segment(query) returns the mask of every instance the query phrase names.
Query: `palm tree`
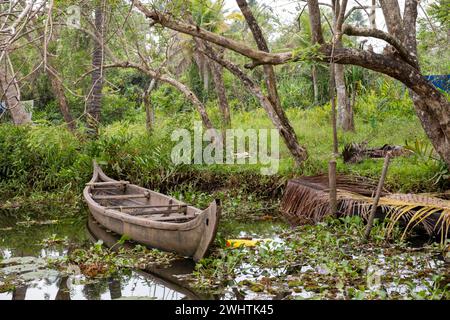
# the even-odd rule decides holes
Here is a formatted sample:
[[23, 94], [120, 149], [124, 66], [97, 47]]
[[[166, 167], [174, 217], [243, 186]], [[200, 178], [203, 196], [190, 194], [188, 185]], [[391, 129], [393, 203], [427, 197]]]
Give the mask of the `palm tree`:
[[105, 18], [105, 4], [103, 0], [95, 7], [95, 30], [97, 37], [97, 41], [94, 41], [94, 49], [92, 55], [92, 68], [93, 66], [91, 91], [89, 94], [90, 97], [87, 110], [88, 118], [88, 126], [94, 135], [97, 135], [98, 131], [98, 126], [100, 121], [102, 97], [103, 81], [103, 69], [102, 69], [104, 58], [104, 48]]
[[[201, 40], [196, 40], [181, 34], [175, 34], [174, 38], [176, 43], [171, 47], [170, 58], [171, 64], [176, 66], [175, 74], [180, 74], [188, 70], [190, 71], [188, 74], [191, 85], [196, 95], [204, 101], [208, 98], [208, 95], [211, 75], [222, 116], [223, 127], [229, 127], [231, 122], [230, 115], [229, 106], [223, 79], [223, 67], [210, 59], [200, 51], [205, 50]], [[225, 22], [223, 0], [213, 2], [209, 0], [191, 0], [190, 12], [186, 19], [195, 24], [201, 26], [209, 31], [222, 33], [229, 29]], [[202, 86], [199, 86], [198, 80]]]

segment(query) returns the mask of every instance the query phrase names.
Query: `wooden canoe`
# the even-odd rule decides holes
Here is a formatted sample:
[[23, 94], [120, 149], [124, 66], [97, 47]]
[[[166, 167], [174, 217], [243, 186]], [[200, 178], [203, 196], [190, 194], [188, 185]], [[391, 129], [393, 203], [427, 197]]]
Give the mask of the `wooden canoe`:
[[153, 248], [176, 253], [181, 256], [190, 257], [197, 261], [204, 257], [207, 253], [216, 236], [220, 213], [220, 206], [218, 201], [214, 201], [204, 210], [193, 207], [166, 195], [132, 184], [126, 181], [118, 181], [108, 177], [94, 161], [92, 178], [83, 191], [84, 198], [94, 219], [106, 228], [121, 235], [126, 235], [135, 241]]

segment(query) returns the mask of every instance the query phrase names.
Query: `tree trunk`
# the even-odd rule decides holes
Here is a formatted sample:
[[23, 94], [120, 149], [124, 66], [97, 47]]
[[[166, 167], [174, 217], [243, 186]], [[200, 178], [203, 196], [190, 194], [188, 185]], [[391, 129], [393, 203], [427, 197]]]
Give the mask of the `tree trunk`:
[[150, 83], [147, 89], [144, 93], [143, 98], [143, 103], [145, 107], [146, 115], [146, 127], [148, 132], [151, 132], [153, 128], [154, 120], [154, 109], [151, 100], [151, 93], [154, 88], [156, 84], [156, 80], [157, 79], [153, 78]]
[[[282, 108], [277, 89], [277, 85], [275, 72], [273, 66], [268, 64], [263, 66], [269, 101], [271, 102], [270, 113], [273, 111], [277, 114], [278, 122], [279, 120], [283, 132], [279, 131], [285, 139], [297, 165], [299, 165], [308, 157], [306, 149], [299, 145], [295, 132]], [[269, 48], [263, 34], [261, 29], [247, 3], [246, 0], [236, 0], [237, 3], [241, 11], [244, 16], [259, 50], [266, 52], [269, 52]]]
[[333, 151], [334, 157], [338, 156], [339, 151], [338, 148], [337, 124], [336, 105], [336, 86], [335, 79], [336, 81], [335, 70], [336, 70], [334, 62], [330, 64], [329, 90], [331, 109], [332, 132], [333, 142]]
[[241, 80], [246, 88], [258, 99], [261, 105], [265, 110], [275, 128], [278, 130], [291, 154], [298, 165], [308, 156], [306, 150], [299, 145], [295, 134], [291, 128], [286, 126], [275, 111], [272, 103], [267, 96], [265, 96], [261, 88], [244, 73], [236, 65], [217, 56], [211, 49], [205, 52], [209, 57], [217, 62], [230, 71], [235, 76]]
[[335, 64], [335, 78], [337, 98], [338, 122], [339, 126], [345, 131], [353, 130], [353, 111], [349, 102], [345, 81], [344, 70], [344, 65]]
[[[450, 167], [450, 104], [445, 96], [444, 96], [428, 83], [423, 83], [423, 78], [419, 76], [415, 83], [409, 86], [416, 113], [420, 120], [424, 130], [436, 151], [441, 157], [446, 164]], [[413, 66], [420, 72], [417, 55], [416, 29], [417, 9], [418, 2], [414, 0], [405, 0], [405, 5], [404, 14], [402, 19], [398, 2], [395, 0], [381, 0], [380, 2], [385, 18], [388, 32], [401, 41], [413, 58]]]
[[17, 80], [11, 67], [9, 63], [9, 57], [5, 55], [5, 61], [0, 62], [0, 83], [1, 87], [0, 94], [0, 101], [5, 101], [7, 107], [12, 117], [14, 124], [19, 125], [26, 124], [31, 122], [31, 117], [29, 113], [25, 109], [20, 99], [20, 90], [18, 85]]
[[215, 62], [211, 60], [211, 68], [215, 89], [217, 96], [219, 104], [219, 108], [222, 116], [223, 126], [225, 128], [229, 128], [231, 124], [230, 113], [228, 101], [226, 94], [225, 87], [223, 80], [223, 67], [219, 65]]
[[[339, 126], [345, 131], [351, 131], [354, 129], [353, 120], [353, 111], [349, 102], [345, 79], [345, 66], [341, 64], [335, 64], [335, 81], [337, 97], [337, 111], [338, 115], [337, 120]], [[346, 9], [346, 4], [343, 0], [342, 3], [338, 0], [334, 2], [333, 10], [334, 12], [333, 20], [334, 26], [333, 25], [335, 36], [334, 43], [336, 48], [343, 48], [342, 39], [342, 29], [343, 23], [342, 16]]]
[[443, 115], [448, 114], [449, 103], [425, 94], [420, 96], [410, 90], [416, 113], [420, 120], [423, 128], [430, 140], [437, 153], [441, 156], [441, 157], [450, 168], [450, 139], [449, 141], [450, 134], [449, 130], [444, 130], [440, 124], [439, 119], [443, 119]]
[[314, 105], [318, 105], [319, 103], [319, 94], [318, 81], [317, 77], [318, 77], [317, 73], [317, 69], [316, 65], [313, 64], [311, 67], [311, 72], [313, 88], [314, 101]]
[[[198, 39], [194, 39], [197, 47], [199, 49], [194, 56], [196, 58], [197, 64], [201, 61], [205, 62], [205, 68], [211, 70], [212, 75], [216, 93], [218, 98], [219, 104], [219, 108], [221, 112], [223, 125], [223, 129], [230, 127], [231, 123], [228, 101], [226, 94], [225, 86], [223, 80], [223, 67], [219, 64], [204, 54], [205, 51], [221, 56], [223, 53], [223, 51], [216, 53], [212, 50], [214, 50], [211, 46], [207, 46], [202, 40]], [[225, 135], [222, 137], [225, 138]]]
[[[53, 72], [48, 69], [47, 74], [50, 79], [54, 94], [58, 101], [59, 108], [62, 115], [70, 131], [74, 132], [76, 128], [76, 125], [73, 117], [70, 111], [69, 105], [66, 97], [64, 92], [64, 88], [60, 80]], [[47, 67], [51, 68], [50, 66]]]
[[354, 131], [354, 127], [353, 106], [350, 101], [346, 87], [344, 72], [345, 65], [335, 64], [335, 70], [336, 90], [337, 94], [338, 116], [338, 123], [341, 128], [345, 131]]
[[94, 70], [92, 73], [92, 84], [87, 112], [88, 114], [88, 126], [96, 136], [98, 132], [98, 126], [100, 121], [102, 97], [103, 81], [103, 68], [102, 68], [104, 57], [103, 43], [104, 41], [104, 9], [102, 4], [99, 4], [99, 6], [95, 8], [95, 25], [96, 31], [99, 41], [94, 41], [94, 50], [92, 56], [92, 65]]

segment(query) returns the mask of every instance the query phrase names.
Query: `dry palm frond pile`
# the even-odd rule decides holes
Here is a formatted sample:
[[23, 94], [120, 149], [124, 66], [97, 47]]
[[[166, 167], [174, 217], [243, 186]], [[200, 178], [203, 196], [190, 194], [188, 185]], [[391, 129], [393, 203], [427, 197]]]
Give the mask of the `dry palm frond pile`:
[[[391, 194], [384, 189], [377, 210], [376, 217], [388, 219], [387, 236], [392, 232], [396, 223], [401, 222], [405, 225], [404, 236], [407, 231], [419, 226], [430, 235], [440, 235], [443, 242], [446, 238], [450, 224], [450, 201], [433, 196], [422, 194]], [[328, 177], [323, 175], [314, 177], [306, 177], [290, 180], [287, 185], [281, 204], [280, 211], [292, 225], [313, 224], [321, 221], [330, 214]], [[366, 219], [370, 213], [373, 203], [372, 195], [376, 187], [376, 182], [364, 179], [345, 176], [337, 176], [337, 184], [338, 216], [353, 215], [358, 215]]]
[[345, 145], [342, 152], [342, 156], [345, 163], [357, 163], [361, 162], [365, 159], [370, 158], [384, 158], [389, 151], [391, 157], [406, 156], [411, 155], [413, 152], [401, 146], [390, 145], [386, 144], [381, 147], [369, 148], [367, 142], [363, 142], [361, 143], [352, 143]]

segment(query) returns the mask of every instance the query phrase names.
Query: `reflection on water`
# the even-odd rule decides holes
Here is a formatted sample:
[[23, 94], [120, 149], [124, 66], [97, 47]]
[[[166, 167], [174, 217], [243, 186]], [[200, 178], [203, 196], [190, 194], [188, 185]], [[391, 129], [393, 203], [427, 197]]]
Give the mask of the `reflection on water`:
[[94, 283], [82, 284], [71, 284], [72, 280], [70, 277], [56, 277], [33, 280], [26, 285], [18, 287], [12, 292], [4, 293], [0, 293], [0, 300], [106, 300], [124, 298], [140, 298], [170, 300], [179, 300], [187, 297], [183, 294], [178, 292], [152, 280], [145, 276], [136, 272], [132, 272], [130, 276], [111, 279], [102, 279]]
[[[134, 270], [106, 279], [88, 279], [82, 275], [76, 274], [65, 276], [54, 270], [45, 269], [45, 266], [38, 264], [36, 259], [25, 258], [8, 266], [3, 265], [1, 270], [14, 269], [24, 281], [24, 285], [18, 286], [11, 292], [0, 293], [0, 300], [99, 300], [122, 299], [158, 299], [169, 300], [192, 299], [204, 299], [209, 297], [199, 295], [189, 288], [189, 284], [177, 276], [192, 273], [194, 263], [190, 260], [182, 259], [174, 262], [170, 267], [155, 266], [145, 272]], [[63, 257], [74, 248], [87, 243], [87, 238], [94, 242], [100, 239], [108, 246], [116, 244], [120, 237], [106, 231], [90, 219], [85, 230], [85, 222], [63, 222], [53, 225], [35, 225], [27, 227], [15, 227], [10, 230], [0, 232], [0, 254], [4, 262], [11, 258], [20, 257], [27, 257], [46, 258], [52, 258]], [[63, 244], [56, 244], [46, 248], [42, 240], [50, 238], [56, 234], [65, 236], [66, 238]], [[6, 221], [2, 218], [0, 222], [0, 229], [4, 223], [11, 225], [11, 221]], [[23, 268], [24, 272], [15, 270], [18, 266]], [[133, 246], [129, 242], [123, 246]]]

